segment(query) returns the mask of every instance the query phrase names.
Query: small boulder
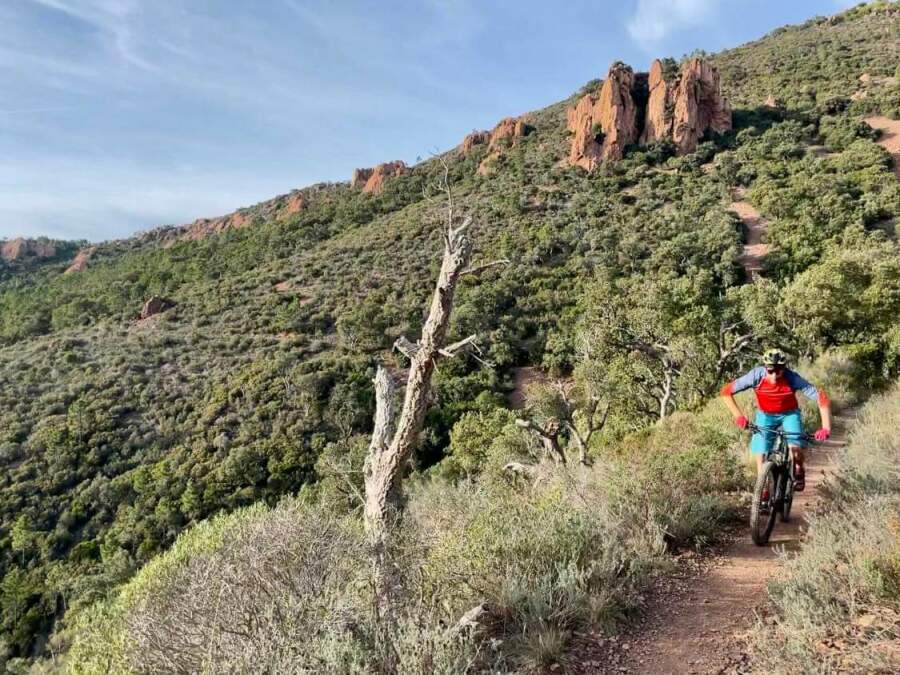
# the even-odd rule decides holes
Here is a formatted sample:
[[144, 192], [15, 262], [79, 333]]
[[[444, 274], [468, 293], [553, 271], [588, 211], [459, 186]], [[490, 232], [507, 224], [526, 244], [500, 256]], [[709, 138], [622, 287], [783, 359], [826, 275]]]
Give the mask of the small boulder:
[[175, 306], [174, 302], [168, 299], [158, 296], [152, 296], [143, 305], [140, 315], [140, 320], [145, 320], [151, 317], [159, 314]]

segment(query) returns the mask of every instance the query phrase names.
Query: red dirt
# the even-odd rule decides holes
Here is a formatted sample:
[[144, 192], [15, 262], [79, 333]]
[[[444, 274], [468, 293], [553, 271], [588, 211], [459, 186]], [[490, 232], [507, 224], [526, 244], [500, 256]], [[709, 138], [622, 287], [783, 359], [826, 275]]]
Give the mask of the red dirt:
[[882, 116], [872, 116], [864, 120], [870, 127], [881, 131], [881, 135], [877, 142], [881, 146], [890, 153], [893, 159], [893, 170], [899, 181], [900, 179], [900, 120], [895, 120]]
[[763, 236], [767, 228], [767, 223], [753, 205], [743, 199], [744, 191], [739, 188], [734, 191], [734, 201], [729, 205], [729, 209], [741, 219], [745, 227], [745, 243], [742, 254], [739, 259], [749, 279], [755, 279], [762, 269], [762, 260], [770, 250], [770, 246], [762, 242]]
[[511, 409], [518, 410], [525, 407], [528, 387], [533, 383], [546, 380], [546, 375], [539, 369], [535, 367], [520, 367], [513, 369], [514, 382], [513, 386], [513, 390], [508, 396], [508, 403]]

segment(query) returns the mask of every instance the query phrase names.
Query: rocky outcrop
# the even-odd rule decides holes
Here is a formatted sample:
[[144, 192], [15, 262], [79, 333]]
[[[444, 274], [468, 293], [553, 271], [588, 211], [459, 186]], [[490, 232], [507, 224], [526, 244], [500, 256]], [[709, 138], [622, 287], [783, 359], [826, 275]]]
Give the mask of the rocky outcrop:
[[180, 238], [184, 240], [195, 241], [200, 240], [213, 234], [217, 234], [229, 229], [234, 229], [241, 228], [249, 224], [251, 218], [239, 211], [234, 213], [214, 219], [204, 218], [198, 219], [185, 228], [184, 232]]
[[364, 193], [375, 194], [381, 192], [385, 183], [389, 180], [400, 176], [408, 172], [408, 168], [404, 162], [399, 160], [379, 164], [373, 168], [369, 168], [355, 169], [351, 181], [351, 187], [356, 188], [361, 186]]
[[508, 118], [501, 119], [490, 133], [488, 141], [488, 153], [481, 162], [477, 170], [478, 175], [487, 175], [493, 172], [496, 163], [505, 149], [516, 145], [520, 138], [526, 137], [531, 130], [525, 118]]
[[48, 259], [56, 256], [56, 248], [50, 243], [35, 240], [20, 238], [16, 238], [11, 240], [0, 242], [0, 258], [9, 263], [18, 262], [27, 259]]
[[619, 159], [624, 155], [625, 147], [638, 141], [638, 111], [633, 94], [635, 79], [632, 69], [625, 64], [615, 63], [611, 67], [598, 96], [587, 94], [572, 108], [567, 111], [567, 125], [574, 135], [570, 149], [569, 161], [590, 171], [602, 162]]
[[174, 302], [168, 299], [158, 296], [152, 296], [143, 305], [140, 315], [140, 319], [144, 320], [161, 313], [175, 306]]
[[375, 170], [372, 168], [358, 168], [353, 171], [351, 182], [351, 187], [356, 188], [363, 187], [372, 175]]
[[637, 124], [637, 111], [632, 94], [632, 88], [635, 80], [633, 70], [625, 64], [615, 63], [610, 69], [601, 89], [598, 105], [599, 122], [603, 133], [602, 154], [603, 161], [620, 159], [624, 154], [625, 147], [636, 142], [639, 135]]
[[96, 247], [89, 247], [79, 251], [71, 264], [64, 272], [65, 275], [76, 273], [85, 270], [90, 259], [96, 251]]
[[672, 85], [666, 80], [662, 62], [657, 59], [652, 63], [648, 78], [649, 95], [646, 108], [644, 128], [640, 140], [641, 145], [646, 145], [670, 137], [672, 125], [672, 109], [671, 105]]
[[302, 192], [296, 191], [289, 195], [283, 210], [278, 216], [283, 217], [297, 213], [303, 210], [306, 204], [305, 198]]
[[599, 123], [600, 116], [597, 97], [590, 94], [585, 94], [574, 107], [567, 110], [567, 127], [574, 135], [570, 147], [569, 162], [590, 171], [600, 164], [602, 160], [602, 146], [597, 139], [601, 137]]
[[674, 114], [672, 138], [676, 145], [678, 154], [687, 154], [694, 151], [700, 138], [709, 130], [719, 134], [731, 129], [732, 125], [731, 109], [721, 92], [719, 74], [708, 62], [700, 58], [693, 58], [682, 67], [680, 80], [674, 94]]
[[517, 139], [527, 135], [528, 129], [526, 122], [520, 118], [516, 118], [509, 117], [501, 120], [490, 133], [489, 146], [489, 150], [497, 150], [515, 144]]
[[705, 60], [695, 58], [685, 63], [678, 78], [668, 79], [664, 63], [659, 60], [653, 62], [649, 74], [635, 73], [626, 64], [616, 63], [611, 66], [599, 95], [587, 94], [566, 112], [568, 128], [573, 134], [568, 161], [590, 171], [601, 163], [621, 159], [628, 145], [636, 143], [644, 145], [665, 139], [674, 140], [679, 155], [693, 152], [699, 140], [708, 129], [719, 134], [731, 128], [731, 111], [721, 91], [718, 73]]
[[491, 139], [491, 132], [485, 130], [480, 131], [474, 131], [465, 136], [459, 147], [459, 154], [463, 156], [467, 155], [473, 151], [476, 146], [484, 145], [489, 143]]

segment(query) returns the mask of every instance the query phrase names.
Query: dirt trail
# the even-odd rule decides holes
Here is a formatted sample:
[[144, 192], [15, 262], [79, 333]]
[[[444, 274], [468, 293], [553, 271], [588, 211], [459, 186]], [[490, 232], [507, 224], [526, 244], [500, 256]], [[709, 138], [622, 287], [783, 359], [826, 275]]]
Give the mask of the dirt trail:
[[761, 240], [767, 228], [767, 223], [753, 205], [744, 199], [745, 193], [744, 188], [736, 188], [733, 194], [733, 200], [728, 208], [741, 219], [745, 228], [745, 243], [742, 254], [738, 259], [744, 268], [748, 279], [754, 280], [762, 269], [762, 260], [771, 248]]
[[819, 445], [809, 453], [807, 465], [807, 489], [796, 495], [790, 523], [777, 522], [769, 546], [754, 546], [745, 528], [738, 538], [708, 565], [673, 582], [673, 592], [657, 592], [644, 611], [644, 622], [616, 639], [603, 662], [597, 662], [595, 672], [697, 674], [741, 672], [746, 656], [745, 639], [757, 618], [757, 610], [766, 605], [766, 584], [776, 576], [781, 565], [779, 553], [797, 551], [806, 528], [806, 516], [814, 509], [823, 479], [834, 471], [837, 450], [845, 444], [846, 431], [855, 418], [854, 412], [836, 416], [835, 433], [827, 448]]
[[898, 179], [900, 179], [900, 120], [895, 120], [882, 116], [872, 116], [864, 120], [869, 126], [882, 132], [880, 137], [876, 142], [890, 153], [893, 159], [893, 170]]

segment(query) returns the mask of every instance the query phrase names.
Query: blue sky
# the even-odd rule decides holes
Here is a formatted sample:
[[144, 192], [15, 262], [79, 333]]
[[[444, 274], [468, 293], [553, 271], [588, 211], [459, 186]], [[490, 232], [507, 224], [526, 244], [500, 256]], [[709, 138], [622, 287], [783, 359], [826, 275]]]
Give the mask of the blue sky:
[[856, 4], [840, 0], [577, 0], [381, 0], [2, 0], [0, 16], [0, 237], [48, 235], [55, 238], [103, 240], [164, 224], [181, 224], [202, 216], [215, 216], [321, 180], [348, 180], [353, 169], [392, 159], [414, 160], [453, 146], [471, 129], [491, 127], [499, 118], [539, 108], [568, 96], [588, 80], [603, 76], [610, 62], [619, 58], [643, 70], [655, 56], [680, 56], [698, 47], [712, 52], [757, 38], [774, 28]]

